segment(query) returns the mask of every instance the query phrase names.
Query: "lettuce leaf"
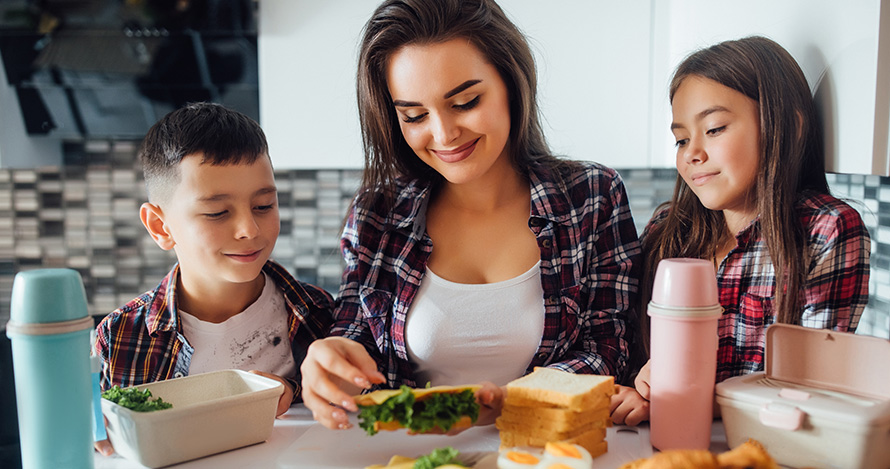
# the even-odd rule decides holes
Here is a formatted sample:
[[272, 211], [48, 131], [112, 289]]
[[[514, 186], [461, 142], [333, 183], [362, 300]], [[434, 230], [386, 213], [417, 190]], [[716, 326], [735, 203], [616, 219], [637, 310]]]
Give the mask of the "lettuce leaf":
[[465, 465], [455, 459], [459, 454], [458, 450], [451, 447], [436, 448], [428, 455], [422, 456], [416, 460], [413, 469], [433, 469], [440, 466], [448, 464], [458, 465], [463, 467], [467, 467]]
[[367, 406], [360, 406], [359, 421], [359, 426], [370, 435], [378, 433], [374, 428], [375, 421], [383, 423], [397, 421], [403, 426], [415, 432], [422, 433], [427, 432], [437, 427], [445, 431], [450, 430], [455, 423], [464, 416], [469, 416], [473, 423], [478, 419], [479, 407], [473, 391], [468, 389], [457, 393], [440, 393], [432, 394], [422, 401], [416, 401], [410, 387], [402, 385], [399, 394], [390, 398], [379, 405]]

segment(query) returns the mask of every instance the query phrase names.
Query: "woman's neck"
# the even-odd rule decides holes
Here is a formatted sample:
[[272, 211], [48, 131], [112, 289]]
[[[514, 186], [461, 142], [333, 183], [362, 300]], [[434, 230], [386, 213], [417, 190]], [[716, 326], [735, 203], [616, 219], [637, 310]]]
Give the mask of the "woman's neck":
[[436, 204], [444, 204], [459, 209], [478, 212], [489, 212], [498, 210], [507, 205], [515, 204], [519, 200], [527, 201], [529, 197], [529, 185], [523, 176], [509, 163], [509, 159], [502, 157], [500, 161], [483, 176], [474, 181], [463, 184], [453, 184], [446, 181], [440, 189], [436, 199]]

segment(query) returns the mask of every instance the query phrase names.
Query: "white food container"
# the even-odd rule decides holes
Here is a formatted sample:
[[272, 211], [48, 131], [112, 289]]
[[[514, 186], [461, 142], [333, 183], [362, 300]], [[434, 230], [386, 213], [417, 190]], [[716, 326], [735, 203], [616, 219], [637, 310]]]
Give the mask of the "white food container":
[[720, 406], [729, 447], [736, 447], [750, 438], [757, 439], [780, 464], [793, 467], [889, 469], [890, 465], [890, 341], [880, 338], [775, 323], [766, 330], [765, 371], [728, 379], [716, 386], [717, 402]]
[[150, 390], [153, 398], [159, 397], [172, 404], [172, 408], [148, 412], [136, 412], [103, 399], [102, 407], [107, 423], [108, 436], [116, 452], [126, 458], [152, 468], [165, 466], [265, 441], [272, 432], [278, 400], [284, 386], [277, 381], [239, 370], [223, 370], [141, 385], [136, 388]]

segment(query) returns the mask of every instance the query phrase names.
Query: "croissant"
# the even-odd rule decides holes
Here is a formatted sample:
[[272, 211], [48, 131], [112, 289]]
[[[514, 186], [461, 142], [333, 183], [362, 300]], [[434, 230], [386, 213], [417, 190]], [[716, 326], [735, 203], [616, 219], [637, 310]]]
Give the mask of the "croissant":
[[750, 438], [747, 442], [729, 451], [717, 455], [705, 450], [669, 450], [658, 453], [649, 458], [640, 459], [624, 465], [619, 469], [688, 469], [692, 468], [699, 469], [779, 469], [778, 465], [759, 442]]

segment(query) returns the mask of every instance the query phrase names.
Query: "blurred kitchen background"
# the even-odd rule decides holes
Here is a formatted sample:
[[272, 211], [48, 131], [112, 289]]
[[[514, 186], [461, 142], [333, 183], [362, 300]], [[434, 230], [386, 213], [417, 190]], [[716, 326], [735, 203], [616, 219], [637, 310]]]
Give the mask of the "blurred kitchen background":
[[[138, 220], [138, 206], [145, 200], [141, 171], [135, 156], [140, 138], [158, 118], [188, 101], [218, 101], [256, 118], [267, 131], [280, 197], [282, 231], [273, 256], [303, 281], [316, 283], [336, 295], [341, 267], [338, 238], [343, 215], [360, 179], [361, 155], [354, 101], [354, 63], [358, 33], [377, 0], [196, 0], [0, 0], [0, 263], [0, 328], [5, 329], [14, 274], [36, 268], [69, 267], [83, 275], [91, 313], [98, 318], [156, 285], [176, 259], [156, 246]], [[888, 168], [888, 117], [890, 106], [890, 6], [886, 0], [843, 2], [790, 0], [778, 6], [764, 0], [725, 5], [713, 13], [702, 0], [615, 2], [578, 0], [544, 4], [533, 0], [501, 0], [501, 4], [529, 36], [539, 62], [541, 105], [553, 149], [572, 158], [600, 161], [619, 170], [624, 180], [639, 231], [659, 204], [671, 198], [675, 178], [665, 88], [672, 68], [689, 50], [725, 39], [757, 33], [771, 36], [787, 47], [804, 67], [825, 119], [831, 190], [859, 210], [872, 236], [870, 299], [857, 333], [890, 338], [890, 172]], [[18, 450], [8, 339], [0, 336], [0, 467], [17, 467]]]

